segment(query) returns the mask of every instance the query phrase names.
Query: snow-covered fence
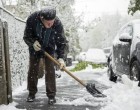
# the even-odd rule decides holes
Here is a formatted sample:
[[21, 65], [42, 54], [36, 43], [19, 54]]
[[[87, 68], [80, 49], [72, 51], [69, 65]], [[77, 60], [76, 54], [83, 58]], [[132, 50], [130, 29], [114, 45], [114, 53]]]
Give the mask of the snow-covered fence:
[[8, 24], [8, 29], [9, 45], [10, 61], [10, 67], [12, 82], [12, 87], [13, 89], [22, 84], [23, 81], [26, 80], [28, 67], [28, 54], [27, 47], [23, 40], [23, 36], [25, 25], [25, 21], [21, 20], [18, 18], [17, 18], [9, 12], [6, 10], [0, 7], [0, 17], [5, 20]]

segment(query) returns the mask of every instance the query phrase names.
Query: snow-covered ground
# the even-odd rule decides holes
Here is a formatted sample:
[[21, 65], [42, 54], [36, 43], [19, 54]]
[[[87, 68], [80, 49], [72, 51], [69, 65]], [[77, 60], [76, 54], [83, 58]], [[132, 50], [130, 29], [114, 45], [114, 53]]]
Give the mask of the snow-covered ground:
[[[58, 99], [58, 97], [56, 97], [58, 101], [57, 104], [62, 104], [78, 106], [83, 105], [98, 106], [99, 104], [102, 106], [101, 110], [139, 110], [140, 108], [140, 103], [139, 105], [140, 97], [140, 88], [137, 87], [137, 83], [139, 82], [134, 82], [129, 80], [126, 75], [123, 75], [122, 78], [122, 82], [114, 83], [109, 81], [106, 72], [107, 68], [92, 69], [89, 65], [86, 69], [78, 72], [73, 73], [81, 79], [84, 79], [85, 83], [87, 79], [88, 80], [94, 80], [105, 85], [109, 87], [109, 89], [104, 90], [103, 93], [107, 95], [107, 98], [95, 98], [93, 97], [89, 94], [85, 94], [84, 96], [71, 101], [70, 100], [66, 100]], [[24, 82], [22, 86], [13, 91], [13, 95], [24, 94], [22, 93], [27, 92], [26, 87], [26, 82]], [[0, 106], [0, 110], [17, 110], [15, 101], [12, 103], [8, 105], [2, 105]], [[59, 83], [59, 80], [67, 80], [68, 81], [64, 84], [70, 84], [71, 80], [70, 77], [67, 79], [66, 79], [67, 75], [62, 73], [62, 77], [63, 78], [57, 79]], [[38, 87], [40, 87], [44, 85], [44, 79], [42, 78], [43, 79], [39, 79], [39, 82]], [[79, 91], [81, 92], [85, 92], [85, 89], [83, 89]], [[92, 103], [92, 101], [96, 101], [96, 103]], [[85, 99], [89, 99], [90, 100], [85, 100]], [[87, 107], [86, 110], [89, 110]], [[69, 70], [71, 68], [70, 66]], [[24, 110], [26, 109], [21, 109]]]

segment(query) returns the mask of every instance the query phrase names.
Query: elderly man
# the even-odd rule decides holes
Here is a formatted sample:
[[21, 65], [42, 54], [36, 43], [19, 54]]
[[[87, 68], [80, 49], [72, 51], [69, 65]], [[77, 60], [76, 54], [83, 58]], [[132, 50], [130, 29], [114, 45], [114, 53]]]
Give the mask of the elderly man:
[[62, 23], [56, 15], [56, 9], [50, 6], [49, 6], [44, 9], [40, 11], [35, 12], [29, 16], [27, 20], [23, 38], [26, 44], [28, 45], [29, 49], [29, 62], [28, 81], [28, 86], [29, 94], [27, 100], [27, 102], [33, 102], [35, 98], [35, 94], [37, 93], [38, 73], [39, 67], [39, 62], [40, 58], [43, 58], [45, 61], [45, 79], [46, 89], [46, 93], [48, 97], [48, 104], [54, 104], [56, 101], [55, 97], [56, 93], [56, 89], [55, 74], [54, 65], [52, 61], [46, 57], [45, 57], [43, 52], [41, 51], [43, 50], [47, 51], [51, 56], [54, 56], [55, 51], [56, 52], [58, 57], [57, 58], [60, 63], [61, 63], [60, 70], [65, 64], [63, 59], [64, 57], [64, 51], [66, 44], [66, 39], [64, 35], [64, 31]]

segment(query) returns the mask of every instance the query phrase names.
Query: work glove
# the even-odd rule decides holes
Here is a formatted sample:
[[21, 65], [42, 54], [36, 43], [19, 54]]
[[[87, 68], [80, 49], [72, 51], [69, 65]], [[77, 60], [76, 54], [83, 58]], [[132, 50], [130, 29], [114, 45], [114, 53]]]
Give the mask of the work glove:
[[40, 51], [41, 50], [41, 46], [39, 42], [36, 40], [33, 45], [34, 50], [36, 51]]
[[58, 61], [60, 64], [60, 70], [62, 70], [62, 68], [66, 66], [64, 60], [61, 58], [59, 58]]

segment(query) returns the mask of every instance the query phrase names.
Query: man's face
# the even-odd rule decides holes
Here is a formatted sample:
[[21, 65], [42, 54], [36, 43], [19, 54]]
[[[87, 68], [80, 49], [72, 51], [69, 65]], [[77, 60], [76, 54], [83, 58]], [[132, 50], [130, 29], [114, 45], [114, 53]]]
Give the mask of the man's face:
[[46, 28], [51, 28], [53, 26], [54, 22], [55, 19], [51, 20], [49, 20], [41, 19], [42, 22]]

